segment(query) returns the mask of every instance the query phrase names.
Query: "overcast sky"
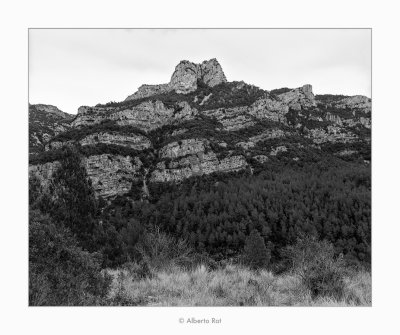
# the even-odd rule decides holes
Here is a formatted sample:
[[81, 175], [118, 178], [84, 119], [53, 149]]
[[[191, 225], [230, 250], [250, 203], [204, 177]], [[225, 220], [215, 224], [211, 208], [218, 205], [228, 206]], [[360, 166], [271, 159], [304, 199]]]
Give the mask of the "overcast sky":
[[142, 84], [156, 84], [167, 83], [180, 60], [189, 60], [196, 63], [213, 58], [217, 58], [223, 69], [228, 81], [241, 80], [267, 90], [284, 87], [294, 88], [307, 84], [313, 85], [314, 94], [328, 94], [362, 95], [371, 96], [371, 30], [205, 30], [50, 30], [31, 29], [29, 33], [29, 100], [31, 104], [41, 103], [54, 105], [68, 113], [76, 114], [79, 106], [86, 105], [90, 106], [111, 101], [122, 101]]

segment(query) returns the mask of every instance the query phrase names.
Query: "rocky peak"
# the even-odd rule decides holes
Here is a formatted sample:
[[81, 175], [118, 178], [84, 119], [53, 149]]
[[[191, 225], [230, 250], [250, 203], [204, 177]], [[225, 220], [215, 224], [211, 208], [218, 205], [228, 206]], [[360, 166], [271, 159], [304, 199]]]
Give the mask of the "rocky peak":
[[288, 92], [283, 93], [278, 95], [281, 101], [282, 101], [290, 107], [295, 110], [302, 110], [300, 109], [311, 107], [316, 105], [315, 97], [312, 91], [312, 85], [306, 84], [299, 88], [294, 89]]
[[199, 79], [207, 85], [211, 87], [213, 87], [221, 83], [227, 82], [227, 80], [221, 66], [217, 60], [217, 59], [213, 58], [208, 61], [204, 61], [200, 66], [201, 73], [201, 77]]
[[178, 93], [186, 94], [191, 92], [197, 89], [197, 80], [199, 76], [199, 68], [198, 64], [195, 64], [185, 60], [179, 63], [176, 67], [171, 79], [170, 83], [170, 87]]
[[221, 83], [227, 82], [227, 80], [221, 66], [217, 60], [214, 58], [207, 61], [204, 61], [200, 64], [193, 63], [187, 60], [183, 60], [176, 66], [169, 83], [157, 85], [144, 85], [140, 86], [137, 92], [132, 95], [128, 96], [126, 100], [130, 100], [142, 98], [171, 91], [175, 91], [176, 93], [185, 94], [192, 92], [196, 90], [198, 81], [199, 81], [211, 87], [215, 86]]
[[221, 66], [217, 60], [214, 58], [207, 61], [203, 61], [201, 64], [197, 64], [190, 62], [186, 60], [181, 61], [176, 67], [174, 72], [171, 78], [170, 84], [173, 89], [178, 93], [188, 93], [197, 89], [197, 82], [199, 81], [211, 87], [212, 87], [224, 82], [227, 82], [227, 80]]

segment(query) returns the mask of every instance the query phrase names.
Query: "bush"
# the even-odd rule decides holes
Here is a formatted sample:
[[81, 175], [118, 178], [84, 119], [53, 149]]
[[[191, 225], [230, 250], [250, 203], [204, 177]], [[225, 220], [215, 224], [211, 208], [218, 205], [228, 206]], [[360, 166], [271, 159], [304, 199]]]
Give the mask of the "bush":
[[286, 252], [292, 264], [292, 268], [295, 274], [299, 275], [303, 283], [310, 291], [313, 298], [320, 296], [326, 296], [333, 297], [340, 300], [343, 296], [345, 286], [344, 281], [344, 265], [342, 255], [335, 257], [334, 246], [326, 240], [320, 241], [314, 237], [306, 236], [298, 239], [296, 243], [292, 246], [287, 247]]
[[82, 250], [74, 237], [67, 228], [52, 223], [49, 218], [36, 211], [31, 211], [29, 227], [29, 305], [99, 305], [107, 295], [111, 280], [110, 276], [101, 273], [100, 265], [101, 260], [99, 255]]
[[270, 252], [265, 245], [264, 240], [257, 230], [253, 230], [250, 235], [246, 239], [244, 249], [243, 259], [245, 263], [254, 269], [266, 267], [269, 263], [271, 257]]
[[167, 233], [160, 231], [159, 227], [155, 227], [143, 234], [143, 235], [135, 247], [141, 257], [142, 267], [145, 263], [150, 269], [159, 270], [165, 268], [171, 267], [175, 265], [180, 266], [187, 266], [191, 264], [192, 254], [192, 250], [186, 241], [181, 239], [176, 239]]

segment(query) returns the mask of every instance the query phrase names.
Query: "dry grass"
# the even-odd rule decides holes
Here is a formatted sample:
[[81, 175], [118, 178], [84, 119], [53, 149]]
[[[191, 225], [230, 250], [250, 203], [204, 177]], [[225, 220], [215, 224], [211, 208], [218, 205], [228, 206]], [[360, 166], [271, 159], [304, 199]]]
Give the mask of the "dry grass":
[[161, 306], [371, 306], [371, 275], [366, 272], [357, 273], [344, 279], [346, 284], [344, 297], [340, 300], [326, 297], [311, 298], [310, 292], [303, 286], [299, 278], [293, 275], [283, 275], [277, 276], [265, 270], [255, 272], [247, 268], [234, 265], [228, 265], [223, 269], [209, 270], [206, 266], [202, 265], [193, 270], [187, 271], [177, 267], [167, 270], [158, 271], [149, 278], [137, 278], [127, 270], [110, 270], [109, 272], [114, 278], [110, 298], [115, 304], [126, 305]]

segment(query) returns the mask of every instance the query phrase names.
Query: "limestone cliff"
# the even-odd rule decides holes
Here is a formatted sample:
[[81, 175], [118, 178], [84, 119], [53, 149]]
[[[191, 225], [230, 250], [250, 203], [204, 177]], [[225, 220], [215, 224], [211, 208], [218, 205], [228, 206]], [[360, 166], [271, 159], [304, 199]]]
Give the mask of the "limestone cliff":
[[[101, 154], [103, 155], [94, 155], [86, 157], [82, 160], [82, 164], [85, 168], [94, 190], [97, 197], [101, 196], [107, 198], [126, 193], [130, 190], [133, 181], [139, 177], [139, 173], [142, 163], [139, 158], [126, 157], [119, 155]], [[56, 170], [60, 167], [60, 162], [55, 161], [43, 164], [33, 165], [29, 166], [29, 172], [30, 176], [35, 176], [46, 190], [50, 183]]]
[[100, 132], [102, 133], [97, 133], [89, 135], [80, 140], [79, 143], [84, 146], [85, 145], [95, 145], [99, 143], [117, 145], [125, 147], [136, 150], [141, 150], [149, 148], [153, 145], [150, 140], [144, 136], [135, 134], [129, 135], [114, 133]]
[[72, 123], [72, 127], [86, 127], [95, 125], [105, 121], [114, 121], [121, 126], [134, 126], [147, 132], [166, 125], [177, 123], [187, 120], [193, 119], [197, 113], [196, 109], [190, 107], [188, 103], [184, 101], [178, 103], [173, 107], [167, 107], [162, 101], [146, 101], [135, 106], [127, 108], [99, 107], [93, 107], [83, 106], [79, 108], [77, 116]]
[[307, 84], [299, 88], [294, 89], [288, 92], [284, 93], [278, 95], [279, 98], [284, 104], [293, 109], [299, 111], [306, 108], [315, 107], [316, 105], [314, 94], [313, 94], [311, 85]]
[[224, 172], [222, 173], [237, 171], [243, 169], [248, 165], [243, 156], [232, 156], [219, 160], [214, 152], [204, 153], [202, 152], [196, 155], [191, 155], [174, 162], [172, 162], [168, 165], [163, 162], [159, 163], [156, 170], [151, 175], [150, 181], [155, 182], [167, 182], [180, 181], [193, 176], [199, 176], [216, 172]]

